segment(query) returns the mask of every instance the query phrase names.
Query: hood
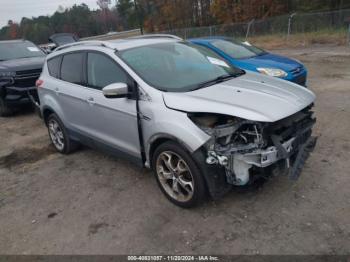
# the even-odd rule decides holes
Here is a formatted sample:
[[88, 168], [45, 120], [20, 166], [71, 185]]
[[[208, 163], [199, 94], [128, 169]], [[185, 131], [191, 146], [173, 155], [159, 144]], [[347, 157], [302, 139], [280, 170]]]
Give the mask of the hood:
[[61, 46], [67, 44], [73, 43], [79, 41], [79, 39], [75, 34], [67, 33], [57, 33], [59, 34], [55, 34], [49, 37], [49, 41], [53, 42], [56, 46], [56, 47]]
[[24, 58], [18, 59], [8, 60], [4, 61], [0, 61], [0, 71], [12, 71], [14, 72], [28, 70], [37, 69], [41, 69], [43, 66], [45, 59], [45, 55], [41, 57]]
[[176, 93], [170, 92], [162, 94], [166, 106], [172, 109], [188, 112], [193, 112], [214, 113], [230, 115], [249, 120], [263, 122], [274, 122], [287, 117], [305, 108], [315, 101], [315, 96], [312, 92], [305, 88], [295, 84], [275, 78], [269, 77], [254, 73], [248, 73], [232, 80], [194, 91], [185, 93]]
[[295, 60], [282, 56], [269, 53], [267, 53], [262, 55], [246, 59], [239, 60], [245, 63], [249, 64], [255, 67], [259, 67], [276, 68], [281, 69], [288, 72], [300, 67], [304, 66]]

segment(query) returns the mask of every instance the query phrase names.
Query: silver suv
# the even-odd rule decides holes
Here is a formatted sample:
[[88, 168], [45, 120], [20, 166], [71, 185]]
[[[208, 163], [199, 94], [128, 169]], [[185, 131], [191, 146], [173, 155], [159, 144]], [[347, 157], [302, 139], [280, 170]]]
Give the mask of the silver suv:
[[286, 174], [293, 179], [297, 178], [309, 153], [315, 147], [316, 139], [311, 134], [315, 119], [311, 110], [316, 96], [310, 90], [286, 81], [234, 68], [210, 51], [176, 38], [149, 37], [105, 42], [96, 41], [80, 42], [60, 47], [48, 56], [41, 76], [37, 83], [41, 104], [41, 112], [47, 126], [52, 143], [59, 152], [67, 154], [74, 150], [80, 143], [107, 151], [115, 155], [126, 157], [143, 167], [152, 168], [161, 190], [170, 201], [182, 207], [192, 207], [207, 197], [218, 198], [235, 186], [242, 186], [274, 174]]

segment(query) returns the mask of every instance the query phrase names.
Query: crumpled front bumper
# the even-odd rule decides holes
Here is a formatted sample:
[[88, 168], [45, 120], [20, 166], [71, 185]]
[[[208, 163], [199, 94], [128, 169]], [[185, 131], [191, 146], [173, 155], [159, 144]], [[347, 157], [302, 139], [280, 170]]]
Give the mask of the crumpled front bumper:
[[293, 138], [283, 143], [281, 148], [273, 146], [265, 150], [260, 150], [256, 152], [244, 154], [238, 154], [232, 155], [228, 161], [227, 169], [231, 171], [235, 174], [235, 179], [229, 182], [236, 185], [245, 185], [250, 179], [249, 169], [254, 166], [260, 168], [264, 168], [269, 167], [279, 162], [284, 161], [284, 168], [290, 179], [295, 180], [299, 177], [303, 167], [310, 154], [315, 148], [317, 141], [317, 137], [309, 137], [304, 144], [296, 144], [296, 139]]
[[226, 172], [227, 182], [230, 184], [241, 186], [245, 185], [251, 180], [251, 171], [253, 168], [258, 169], [266, 169], [278, 164], [280, 169], [282, 162], [283, 166], [283, 174], [288, 173], [289, 178], [294, 180], [298, 178], [305, 163], [310, 154], [315, 148], [317, 141], [317, 137], [313, 137], [311, 129], [315, 121], [315, 119], [305, 127], [297, 132], [294, 137], [282, 142], [282, 138], [275, 135], [270, 135], [274, 145], [264, 149], [257, 149], [253, 151], [244, 153], [236, 153], [228, 155], [218, 155], [214, 152], [208, 152], [208, 156], [206, 160], [207, 164], [218, 164], [225, 167]]
[[[237, 158], [237, 160], [242, 161], [248, 164], [263, 168], [271, 165], [283, 158], [283, 153], [278, 151], [280, 150], [275, 146], [273, 146], [263, 150], [258, 150], [255, 152], [243, 154], [235, 154], [234, 158]], [[288, 156], [293, 150], [293, 141], [295, 141], [295, 137], [282, 144], [283, 149], [287, 152]]]

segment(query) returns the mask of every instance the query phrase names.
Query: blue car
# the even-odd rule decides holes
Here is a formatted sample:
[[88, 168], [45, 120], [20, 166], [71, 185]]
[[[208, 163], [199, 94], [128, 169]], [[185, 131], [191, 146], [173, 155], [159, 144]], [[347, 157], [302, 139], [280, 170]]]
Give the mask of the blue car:
[[189, 39], [189, 41], [197, 45], [210, 49], [223, 58], [232, 65], [242, 69], [257, 72], [271, 76], [276, 77], [296, 83], [303, 86], [306, 86], [307, 78], [307, 69], [301, 62], [282, 56], [269, 53], [259, 48], [254, 46], [247, 42], [242, 42], [225, 37], [210, 37], [204, 38]]

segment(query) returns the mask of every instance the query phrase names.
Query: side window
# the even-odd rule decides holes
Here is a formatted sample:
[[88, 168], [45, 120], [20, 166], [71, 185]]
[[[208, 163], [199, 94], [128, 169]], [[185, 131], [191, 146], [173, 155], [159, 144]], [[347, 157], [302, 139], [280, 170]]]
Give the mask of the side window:
[[58, 78], [59, 78], [59, 74], [61, 61], [62, 57], [60, 56], [50, 59], [47, 63], [48, 67], [49, 74], [53, 77]]
[[70, 54], [64, 55], [61, 68], [61, 79], [65, 81], [77, 84], [81, 84], [83, 78], [82, 75], [83, 69], [82, 71], [84, 53], [74, 53]]
[[87, 74], [88, 86], [100, 90], [109, 84], [122, 82], [127, 84], [128, 78], [126, 74], [113, 60], [109, 58], [104, 55], [96, 53], [88, 53], [87, 68]]

